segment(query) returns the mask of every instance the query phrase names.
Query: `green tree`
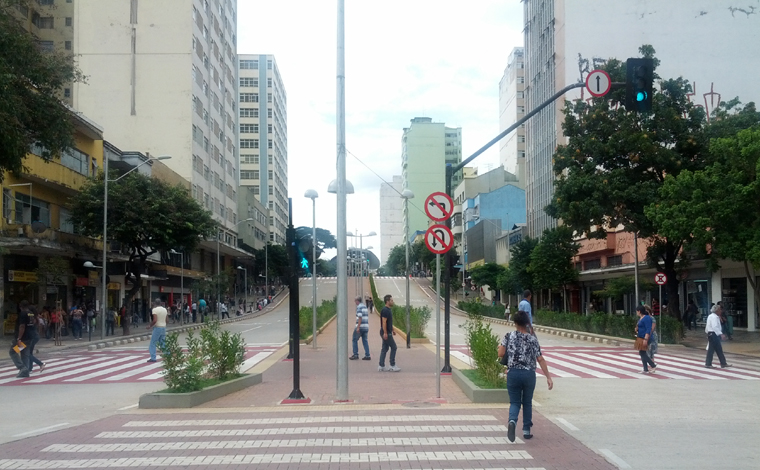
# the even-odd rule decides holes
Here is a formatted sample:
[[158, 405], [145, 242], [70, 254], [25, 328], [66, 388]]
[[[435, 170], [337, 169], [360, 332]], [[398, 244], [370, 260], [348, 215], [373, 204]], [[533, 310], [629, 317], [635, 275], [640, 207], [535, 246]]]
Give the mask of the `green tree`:
[[506, 268], [496, 263], [486, 263], [484, 264], [470, 269], [469, 274], [474, 283], [479, 286], [488, 286], [492, 290], [498, 290], [498, 278], [506, 273]]
[[382, 268], [383, 272], [388, 276], [395, 276], [404, 275], [405, 271], [406, 261], [405, 248], [403, 244], [399, 244], [392, 248], [385, 265]]
[[515, 273], [515, 269], [511, 267], [507, 267], [503, 273], [498, 276], [497, 281], [497, 287], [508, 295], [513, 295], [521, 293], [521, 286], [516, 277]]
[[540, 241], [532, 251], [530, 255], [530, 263], [528, 270], [531, 274], [533, 285], [536, 289], [554, 289], [563, 288], [567, 284], [577, 280], [578, 273], [572, 262], [572, 258], [577, 253], [578, 245], [574, 240], [572, 230], [566, 226], [562, 226], [545, 230]]
[[[622, 277], [612, 278], [607, 281], [603, 290], [593, 291], [598, 296], [604, 298], [610, 298], [617, 300], [621, 299], [624, 295], [629, 295], [635, 293], [635, 276], [624, 276]], [[645, 291], [654, 289], [655, 284], [650, 281], [639, 277], [639, 289]]]
[[[182, 186], [171, 186], [160, 180], [134, 172], [114, 183], [109, 184], [108, 231], [109, 240], [117, 241], [128, 251], [127, 280], [133, 285], [128, 294], [129, 305], [142, 284], [140, 276], [144, 272], [147, 258], [156, 252], [174, 249], [185, 252], [193, 252], [202, 239], [214, 236], [217, 231], [217, 225], [210, 213], [200, 206]], [[89, 179], [83, 186], [78, 194], [72, 198], [71, 220], [81, 235], [93, 237], [102, 236], [103, 220], [104, 181], [102, 174], [95, 178]]]
[[670, 236], [683, 236], [687, 233], [693, 237], [692, 246], [710, 261], [713, 268], [717, 269], [721, 259], [729, 259], [743, 263], [746, 275], [753, 288], [756, 301], [760, 306], [760, 289], [756, 281], [756, 270], [760, 268], [760, 181], [757, 176], [760, 171], [760, 125], [740, 131], [735, 136], [712, 140], [710, 148], [715, 162], [702, 171], [685, 171], [676, 176], [668, 176], [660, 192], [661, 202], [647, 207], [647, 215], [659, 222], [662, 232]]
[[[337, 242], [333, 234], [328, 230], [317, 227], [316, 230], [316, 238], [317, 242], [316, 247], [316, 258], [319, 259], [326, 249], [337, 248]], [[312, 238], [313, 232], [312, 227], [301, 226], [296, 228], [296, 237], [300, 240], [308, 240], [309, 245], [306, 250], [302, 253], [309, 263], [310, 269], [314, 262], [312, 254]]]
[[[608, 231], [622, 225], [627, 230], [650, 240], [647, 256], [650, 265], [667, 274], [670, 312], [680, 319], [677, 270], [689, 260], [678, 263], [684, 245], [690, 242], [690, 238], [669, 237], [662, 234], [654, 220], [645, 215], [644, 208], [657, 202], [659, 189], [668, 175], [676, 176], [684, 170], [698, 170], [705, 166], [708, 154], [704, 110], [689, 102], [690, 84], [685, 78], [661, 80], [658, 89], [653, 95], [652, 112], [647, 114], [628, 112], [623, 108], [624, 90], [614, 90], [603, 98], [589, 102], [580, 100], [565, 103], [563, 129], [569, 144], [558, 147], [554, 157], [555, 191], [553, 200], [546, 210], [551, 216], [562, 219], [570, 228], [591, 238], [605, 238]], [[625, 64], [612, 58], [604, 67], [614, 82], [625, 82]], [[654, 57], [654, 48], [643, 45], [639, 50], [644, 57]]]
[[517, 287], [515, 294], [527, 289], [534, 290], [534, 285], [533, 276], [529, 269], [531, 261], [531, 254], [537, 245], [539, 240], [529, 237], [525, 237], [519, 242], [511, 246], [510, 251], [510, 261], [508, 273], [509, 278], [507, 279], [512, 285], [512, 287]]
[[53, 51], [42, 51], [35, 37], [21, 27], [15, 16], [14, 10], [19, 6], [19, 0], [0, 0], [0, 181], [5, 171], [22, 173], [24, 159], [32, 146], [40, 149], [40, 157], [48, 161], [74, 146], [74, 129], [70, 112], [59, 100], [65, 84], [82, 80], [83, 76], [77, 68], [71, 55]]

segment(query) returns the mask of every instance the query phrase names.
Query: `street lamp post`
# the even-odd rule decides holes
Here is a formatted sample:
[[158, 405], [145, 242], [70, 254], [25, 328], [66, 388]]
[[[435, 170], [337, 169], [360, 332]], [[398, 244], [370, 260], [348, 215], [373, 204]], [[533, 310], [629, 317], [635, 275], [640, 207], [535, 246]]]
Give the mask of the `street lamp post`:
[[[217, 293], [216, 302], [217, 316], [221, 315], [220, 314], [219, 309], [221, 304], [220, 281], [220, 242], [219, 242], [221, 230], [218, 230], [216, 235], [217, 249], [217, 261], [216, 265], [217, 269], [216, 289]], [[235, 228], [241, 224], [245, 222], [254, 221], [254, 218], [247, 218], [236, 223]]]
[[348, 232], [346, 235], [351, 237], [356, 236], [360, 239], [360, 244], [359, 257], [358, 263], [356, 263], [359, 267], [360, 272], [359, 281], [359, 289], [360, 295], [363, 300], [363, 261], [364, 257], [363, 246], [363, 237], [376, 236], [376, 232], [372, 231], [367, 234], [358, 234], [354, 235], [352, 232]]
[[401, 196], [404, 200], [404, 226], [405, 258], [406, 307], [406, 345], [408, 350], [411, 346], [410, 323], [410, 284], [409, 261], [409, 231], [408, 208], [408, 200], [414, 198], [414, 192], [408, 189], [404, 189], [401, 194]]
[[[108, 182], [117, 182], [150, 161], [165, 160], [172, 158], [171, 156], [165, 155], [154, 158], [149, 157], [122, 175], [115, 179], [109, 181], [108, 158], [105, 154], [103, 159], [104, 165], [104, 207], [103, 224], [102, 273], [102, 287], [101, 330], [101, 341], [105, 336], [105, 323], [107, 303], [107, 245], [107, 224], [108, 202]], [[139, 275], [136, 281], [139, 282]]]
[[316, 271], [316, 234], [315, 201], [318, 196], [317, 190], [310, 189], [305, 192], [304, 196], [312, 200], [313, 215], [312, 238], [312, 301], [313, 319], [312, 342], [312, 348], [316, 350], [317, 344], [317, 318]]
[[[238, 266], [237, 269], [239, 270], [243, 270], [244, 272], [244, 301], [247, 306], [247, 269], [241, 266]], [[242, 312], [245, 313], [245, 312], [246, 311]]]

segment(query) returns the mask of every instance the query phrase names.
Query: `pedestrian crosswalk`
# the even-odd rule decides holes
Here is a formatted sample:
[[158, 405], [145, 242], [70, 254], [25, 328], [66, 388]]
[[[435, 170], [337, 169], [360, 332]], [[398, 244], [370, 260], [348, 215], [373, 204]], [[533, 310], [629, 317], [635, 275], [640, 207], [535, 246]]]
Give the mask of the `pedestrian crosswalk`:
[[[553, 377], [574, 378], [629, 379], [723, 380], [760, 380], [760, 361], [749, 358], [731, 358], [732, 367], [727, 369], [708, 369], [704, 367], [704, 355], [686, 353], [678, 354], [669, 352], [656, 354], [655, 361], [658, 366], [655, 374], [641, 374], [642, 365], [638, 352], [628, 348], [614, 347], [586, 347], [548, 346], [541, 349]], [[473, 366], [468, 345], [451, 345], [451, 356]], [[537, 373], [542, 374], [539, 367]]]
[[317, 468], [482, 469], [544, 470], [549, 459], [538, 459], [519, 437], [513, 442], [507, 440], [504, 419], [486, 411], [471, 413], [457, 411], [422, 414], [394, 411], [372, 414], [342, 411], [329, 413], [306, 412], [295, 418], [289, 413], [248, 414], [244, 417], [229, 413], [204, 419], [198, 415], [150, 415], [113, 417], [106, 423], [85, 426], [77, 432], [58, 432], [45, 436], [39, 445], [14, 447], [10, 445], [0, 446], [0, 469], [83, 468], [172, 468], [220, 468], [227, 465], [245, 465], [249, 468], [274, 469], [289, 465], [300, 468]]
[[[149, 356], [146, 350], [122, 349], [114, 349], [94, 352], [73, 352], [54, 357], [46, 361], [46, 367], [42, 373], [37, 367], [28, 378], [16, 378], [18, 371], [15, 367], [9, 366], [0, 368], [0, 386], [54, 384], [95, 384], [147, 382], [163, 380], [163, 369], [161, 361], [153, 363], [146, 363]], [[278, 344], [265, 344], [246, 347], [245, 361], [240, 370], [247, 370], [263, 360], [282, 346]]]

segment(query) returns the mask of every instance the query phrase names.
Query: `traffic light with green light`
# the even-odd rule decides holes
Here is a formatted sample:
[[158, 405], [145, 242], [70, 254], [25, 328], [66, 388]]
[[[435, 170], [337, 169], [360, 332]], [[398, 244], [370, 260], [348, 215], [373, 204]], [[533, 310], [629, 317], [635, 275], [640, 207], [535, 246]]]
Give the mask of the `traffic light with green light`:
[[626, 88], [626, 97], [625, 104], [626, 110], [636, 112], [650, 112], [652, 107], [652, 103], [654, 68], [654, 60], [650, 58], [628, 58], [627, 63]]

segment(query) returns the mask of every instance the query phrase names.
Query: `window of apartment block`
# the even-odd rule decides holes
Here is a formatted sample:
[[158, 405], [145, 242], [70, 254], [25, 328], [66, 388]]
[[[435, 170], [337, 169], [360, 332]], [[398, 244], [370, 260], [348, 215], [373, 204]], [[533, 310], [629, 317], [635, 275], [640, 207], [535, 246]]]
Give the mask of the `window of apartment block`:
[[66, 41], [64, 42], [65, 46], [65, 50], [71, 50], [72, 48], [72, 42], [70, 41]]
[[272, 196], [273, 194], [273, 186], [270, 184], [268, 187], [268, 195]]
[[260, 195], [260, 186], [258, 185], [253, 185], [252, 187], [251, 185], [252, 191], [252, 193], [255, 195]]
[[258, 134], [259, 132], [259, 125], [257, 124], [240, 124], [240, 133], [242, 134], [253, 133]]
[[268, 155], [268, 164], [271, 165], [273, 164], [273, 157], [272, 155]]
[[523, 106], [517, 106], [517, 113], [522, 114], [526, 113], [525, 112], [525, 107]]
[[211, 151], [210, 150], [210, 143], [208, 138], [204, 137], [203, 141], [204, 149], [207, 152]]
[[54, 41], [38, 41], [38, 45], [41, 51], [50, 52], [54, 51]]
[[526, 140], [525, 135], [518, 135], [517, 137], [517, 141], [520, 143], [524, 143]]
[[621, 266], [622, 264], [622, 255], [616, 255], [614, 256], [608, 256], [607, 259], [607, 265], [608, 267], [615, 266]]
[[273, 84], [272, 78], [267, 78], [267, 86], [268, 88], [272, 88]]
[[272, 139], [268, 139], [268, 147], [269, 149], [273, 149], [273, 141]]
[[206, 165], [204, 165], [203, 170], [203, 175], [205, 180], [210, 181], [210, 168]]
[[259, 112], [258, 108], [240, 108], [240, 117], [243, 118], [258, 118], [259, 116]]
[[241, 139], [240, 142], [240, 148], [244, 148], [257, 149], [259, 148], [259, 139]]
[[523, 99], [524, 97], [524, 91], [517, 91], [517, 98], [519, 99]]
[[268, 70], [272, 70], [273, 67], [272, 60], [267, 60], [267, 68]]
[[270, 180], [273, 179], [273, 170], [268, 170], [268, 177]]
[[517, 83], [525, 83], [525, 78], [523, 77], [517, 77]]
[[273, 133], [273, 126], [272, 124], [268, 124], [268, 133], [271, 134]]
[[259, 98], [258, 93], [241, 93], [240, 96], [240, 102], [243, 103], [257, 103], [259, 102]]
[[249, 77], [241, 77], [240, 80], [240, 87], [258, 87], [258, 79]]
[[267, 108], [267, 114], [268, 118], [272, 118], [273, 116], [273, 111], [270, 107], [268, 110]]
[[585, 270], [598, 269], [601, 267], [601, 260], [600, 258], [596, 258], [596, 259], [584, 261], [584, 268]]
[[267, 96], [267, 101], [268, 103], [272, 103], [273, 101], [272, 93], [268, 93]]
[[54, 17], [39, 17], [36, 22], [39, 29], [54, 29]]
[[526, 155], [525, 150], [518, 150], [518, 157], [521, 158], [525, 158]]
[[248, 164], [259, 164], [259, 155], [257, 154], [243, 154], [239, 157], [241, 158], [241, 163]]
[[65, 20], [65, 26], [70, 27], [73, 25], [73, 22], [71, 17], [66, 17]]

